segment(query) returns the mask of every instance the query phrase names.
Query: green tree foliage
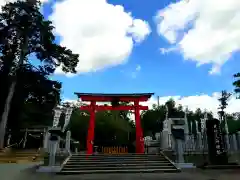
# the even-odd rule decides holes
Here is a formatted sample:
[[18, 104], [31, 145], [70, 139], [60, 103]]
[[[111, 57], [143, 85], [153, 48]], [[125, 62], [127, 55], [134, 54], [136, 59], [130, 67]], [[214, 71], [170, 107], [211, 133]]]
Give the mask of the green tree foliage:
[[[240, 120], [239, 116], [236, 115], [239, 113], [233, 113], [231, 114], [226, 114], [226, 121], [227, 125], [228, 125], [229, 134], [232, 134], [237, 132], [240, 131]], [[221, 126], [224, 130], [224, 123], [225, 123], [223, 120], [221, 123]]]
[[37, 70], [33, 71], [32, 67], [25, 67], [22, 72], [21, 71], [19, 76], [13, 100], [13, 105], [12, 103], [8, 127], [12, 129], [13, 128], [10, 124], [12, 119], [13, 126], [17, 119], [15, 114], [19, 114], [19, 120], [24, 123], [23, 126], [38, 124], [46, 125], [50, 125], [52, 114], [52, 110], [56, 104], [60, 102], [61, 84], [60, 82], [49, 80], [46, 74]]
[[236, 73], [235, 75], [234, 73], [234, 78], [236, 79], [233, 83], [234, 88], [235, 86], [234, 92], [239, 96], [236, 98], [240, 98], [239, 94], [240, 92], [240, 73]]
[[[17, 77], [21, 78], [23, 72], [26, 71], [30, 72], [31, 71], [35, 73], [39, 72], [40, 75], [47, 76], [54, 72], [55, 68], [61, 65], [63, 71], [75, 73], [75, 68], [78, 62], [78, 55], [71, 52], [70, 50], [60, 46], [55, 43], [55, 37], [52, 32], [54, 28], [51, 22], [44, 19], [43, 15], [40, 12], [40, 2], [31, 3], [31, 1], [21, 1], [19, 0], [13, 3], [8, 3], [2, 7], [2, 11], [0, 15], [0, 60], [1, 64], [0, 69], [0, 74], [1, 82], [6, 85], [1, 88], [1, 92], [0, 102], [2, 103], [0, 106], [0, 112], [2, 112], [9, 89], [10, 85], [14, 79], [14, 75], [17, 71]], [[38, 68], [38, 71], [33, 70], [31, 63], [36, 60], [41, 62]], [[20, 59], [23, 58], [23, 62], [19, 64]], [[17, 67], [21, 70], [16, 71]], [[26, 86], [23, 84], [19, 83], [19, 85]], [[34, 57], [33, 60], [28, 57]], [[25, 65], [31, 65], [26, 68]], [[38, 62], [33, 64], [39, 64]]]
[[[19, 119], [30, 119], [31, 113], [35, 115], [35, 120], [47, 121], [50, 116], [52, 108], [60, 101], [60, 94], [61, 84], [58, 82], [49, 80], [48, 75], [52, 74], [58, 66], [61, 66], [63, 71], [72, 73], [76, 72], [75, 68], [78, 62], [78, 55], [71, 52], [70, 50], [55, 43], [55, 37], [52, 31], [54, 28], [51, 21], [45, 20], [40, 11], [40, 1], [22, 1], [18, 0], [13, 3], [8, 3], [4, 6], [2, 8], [0, 15], [0, 78], [1, 82], [5, 86], [1, 86], [0, 103], [0, 114], [4, 114], [2, 116], [5, 123], [7, 119], [12, 119], [7, 126], [12, 127], [12, 124], [18, 124]], [[11, 107], [9, 112], [7, 107]], [[2, 146], [2, 141], [1, 139], [0, 146]], [[34, 63], [37, 67], [33, 67]], [[19, 112], [25, 111], [23, 114]], [[0, 134], [4, 134], [2, 130]], [[41, 111], [44, 115], [41, 116]], [[28, 112], [25, 110], [29, 108]], [[12, 95], [9, 94], [13, 91]]]
[[[60, 101], [60, 97], [61, 83], [54, 81], [49, 80], [47, 76], [36, 70], [36, 71], [28, 67], [24, 67], [21, 72], [19, 72], [18, 80], [13, 98], [9, 115], [8, 120], [7, 129], [11, 129], [11, 130], [17, 138], [20, 127], [21, 128], [33, 126], [40, 125], [52, 125], [52, 110], [55, 105]], [[14, 137], [13, 135], [13, 141], [15, 142]]]
[[154, 106], [154, 108], [152, 109], [147, 110], [149, 111], [144, 111], [141, 115], [141, 121], [145, 136], [149, 135], [154, 136], [155, 134], [156, 133], [161, 131], [163, 127], [163, 121], [165, 120], [166, 114], [166, 109], [164, 105], [158, 106], [160, 107]]
[[45, 20], [43, 16], [40, 11], [40, 1], [37, 1], [33, 4], [32, 1], [19, 1], [13, 3], [9, 3], [2, 7], [2, 10], [0, 18], [0, 33], [1, 61], [5, 64], [4, 68], [5, 70], [9, 69], [9, 71], [13, 68], [16, 61], [20, 60], [20, 56], [24, 56], [24, 61], [29, 63], [29, 55], [35, 55], [38, 60], [42, 62], [41, 67], [45, 72], [49, 73], [53, 73], [57, 66], [62, 65], [62, 71], [76, 73], [75, 68], [78, 62], [78, 54], [73, 54], [70, 50], [55, 43], [55, 37], [52, 32], [54, 28], [51, 21]]
[[221, 122], [223, 120], [224, 120], [225, 113], [224, 109], [225, 110], [228, 104], [228, 101], [231, 96], [231, 93], [228, 93], [228, 92], [224, 90], [224, 91], [221, 92], [221, 97], [218, 99], [220, 103], [218, 110], [219, 109], [218, 113], [220, 117]]

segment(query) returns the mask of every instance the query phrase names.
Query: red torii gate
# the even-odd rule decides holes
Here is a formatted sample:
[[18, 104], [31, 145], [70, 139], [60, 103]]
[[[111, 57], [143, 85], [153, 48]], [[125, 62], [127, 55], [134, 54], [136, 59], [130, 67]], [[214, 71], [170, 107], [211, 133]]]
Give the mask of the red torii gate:
[[[140, 114], [140, 110], [148, 110], [148, 106], [143, 106], [138, 103], [141, 102], [146, 101], [155, 93], [148, 93], [126, 94], [107, 94], [85, 93], [74, 93], [83, 101], [90, 101], [90, 105], [80, 107], [81, 110], [86, 110], [90, 112], [90, 119], [88, 131], [87, 142], [87, 154], [93, 154], [94, 129], [95, 127], [95, 113], [96, 111], [109, 110], [116, 110], [120, 111], [127, 110], [134, 110], [135, 112], [136, 137], [136, 153], [144, 153], [144, 145], [143, 134], [141, 125]], [[116, 106], [102, 105], [96, 105], [96, 102], [115, 102], [134, 102], [134, 105], [120, 105]]]

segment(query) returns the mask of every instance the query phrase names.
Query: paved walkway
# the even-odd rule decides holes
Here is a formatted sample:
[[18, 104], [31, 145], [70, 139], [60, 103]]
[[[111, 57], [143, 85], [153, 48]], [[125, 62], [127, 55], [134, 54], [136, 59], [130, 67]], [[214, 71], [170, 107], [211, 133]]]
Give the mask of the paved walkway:
[[26, 164], [22, 165], [18, 164], [7, 164], [1, 165], [0, 163], [0, 179], [3, 180], [113, 180], [111, 179], [118, 180], [240, 180], [240, 170], [203, 170], [205, 171], [197, 170], [185, 171], [181, 173], [169, 173], [171, 174], [166, 173], [162, 174], [163, 173], [135, 174], [99, 174], [77, 175], [73, 176], [71, 175], [65, 176], [67, 175], [59, 175], [40, 173], [35, 173], [35, 169], [31, 167], [35, 164]]

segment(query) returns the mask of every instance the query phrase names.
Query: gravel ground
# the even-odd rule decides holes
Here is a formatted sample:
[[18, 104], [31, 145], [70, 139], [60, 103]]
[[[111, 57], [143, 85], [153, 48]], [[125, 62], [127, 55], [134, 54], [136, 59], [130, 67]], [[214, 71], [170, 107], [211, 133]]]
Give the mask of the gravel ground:
[[35, 164], [26, 164], [22, 165], [18, 164], [7, 164], [1, 165], [0, 163], [0, 179], [3, 180], [110, 180], [114, 179], [115, 180], [148, 180], [240, 180], [240, 170], [192, 170], [184, 171], [180, 173], [157, 173], [135, 174], [97, 174], [77, 175], [71, 176], [73, 175], [59, 175], [40, 173], [36, 173], [34, 168], [32, 168]]

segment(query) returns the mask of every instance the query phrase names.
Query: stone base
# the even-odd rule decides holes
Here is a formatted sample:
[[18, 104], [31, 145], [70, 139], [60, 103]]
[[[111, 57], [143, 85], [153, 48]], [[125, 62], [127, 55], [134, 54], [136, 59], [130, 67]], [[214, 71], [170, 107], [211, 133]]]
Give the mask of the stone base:
[[147, 154], [158, 154], [159, 152], [159, 147], [148, 147], [147, 150]]
[[40, 166], [36, 171], [36, 172], [51, 173], [56, 173], [61, 171], [61, 167], [59, 166]]
[[202, 169], [240, 169], [240, 165], [227, 164], [225, 165], [208, 165], [203, 167]]
[[196, 168], [196, 166], [192, 163], [175, 163], [175, 166], [180, 169], [185, 169], [192, 168]]

